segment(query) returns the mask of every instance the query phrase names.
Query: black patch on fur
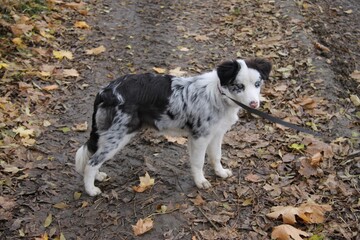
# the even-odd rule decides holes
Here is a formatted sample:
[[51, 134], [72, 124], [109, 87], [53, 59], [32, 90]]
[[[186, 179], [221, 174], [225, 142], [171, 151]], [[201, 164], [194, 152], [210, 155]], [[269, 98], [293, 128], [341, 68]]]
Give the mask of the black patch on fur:
[[221, 85], [223, 86], [231, 84], [235, 80], [237, 75], [241, 68], [237, 61], [235, 60], [233, 61], [227, 61], [219, 65], [216, 70], [217, 70], [217, 73], [220, 80]]
[[88, 141], [86, 143], [87, 146], [89, 151], [93, 154], [97, 151], [98, 147], [98, 144], [99, 136], [96, 121], [96, 113], [99, 105], [102, 101], [102, 100], [99, 94], [97, 94], [94, 103], [94, 109], [92, 117], [92, 129], [90, 133], [90, 137]]
[[262, 79], [265, 80], [267, 80], [271, 71], [272, 65], [270, 62], [264, 59], [259, 58], [255, 58], [253, 59], [249, 59], [245, 60], [246, 65], [250, 68], [257, 70], [260, 74]]
[[[169, 103], [169, 98], [172, 93], [171, 86], [171, 80], [173, 76], [167, 75], [157, 75], [149, 73], [145, 74], [136, 74], [123, 76], [112, 82], [106, 87], [103, 90], [100, 94], [103, 101], [102, 100], [101, 108], [111, 108], [115, 110], [114, 114], [118, 109], [132, 117], [127, 125], [128, 129], [127, 133], [131, 133], [146, 125], [153, 127], [155, 127], [154, 121], [159, 120], [161, 116], [165, 111]], [[109, 127], [114, 119], [109, 119]]]

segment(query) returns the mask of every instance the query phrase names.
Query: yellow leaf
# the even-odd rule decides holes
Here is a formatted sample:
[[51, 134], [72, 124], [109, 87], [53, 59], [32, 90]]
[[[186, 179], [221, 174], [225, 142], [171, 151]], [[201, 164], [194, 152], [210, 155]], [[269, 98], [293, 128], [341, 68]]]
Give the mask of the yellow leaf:
[[157, 73], [162, 74], [166, 72], [166, 69], [163, 68], [153, 67], [153, 70]]
[[79, 192], [74, 192], [74, 200], [76, 200], [80, 199], [80, 198], [82, 194]]
[[273, 239], [284, 240], [290, 240], [291, 238], [295, 240], [303, 240], [303, 238], [299, 236], [301, 235], [308, 238], [309, 234], [301, 230], [295, 228], [290, 225], [286, 224], [282, 224], [274, 228], [271, 234], [271, 238]]
[[56, 51], [54, 49], [53, 53], [54, 57], [61, 60], [61, 59], [65, 58], [64, 57], [69, 59], [70, 60], [74, 59], [73, 58], [73, 56], [72, 52], [64, 50]]
[[6, 70], [9, 66], [9, 65], [3, 62], [0, 62], [0, 69], [5, 68]]
[[153, 228], [153, 220], [149, 219], [151, 218], [146, 218], [143, 220], [144, 219], [139, 219], [136, 224], [137, 225], [132, 225], [132, 226], [135, 236], [138, 236], [143, 234], [147, 232]]
[[143, 192], [147, 189], [154, 185], [154, 180], [152, 177], [151, 179], [149, 175], [146, 171], [146, 173], [144, 177], [139, 177], [140, 181], [140, 185], [138, 186], [133, 186], [133, 190], [137, 192]]
[[14, 44], [21, 48], [25, 48], [27, 46], [25, 45], [24, 45], [21, 38], [17, 37], [18, 38], [13, 38], [12, 41]]
[[97, 55], [106, 51], [106, 48], [102, 45], [100, 46], [99, 47], [87, 50], [86, 49], [86, 54], [89, 55]]
[[84, 29], [88, 29], [91, 27], [84, 21], [79, 21], [75, 22], [74, 26], [78, 28]]
[[29, 138], [30, 136], [34, 136], [34, 130], [32, 129], [27, 129], [23, 126], [21, 126], [17, 128], [12, 130], [13, 132], [18, 133], [21, 138]]
[[49, 226], [50, 226], [50, 225], [52, 222], [52, 214], [50, 213], [45, 220], [44, 224], [43, 225], [45, 228]]
[[55, 37], [43, 30], [40, 30], [40, 35], [48, 39], [51, 39]]
[[24, 146], [33, 146], [36, 142], [36, 140], [31, 138], [22, 138], [21, 141]]

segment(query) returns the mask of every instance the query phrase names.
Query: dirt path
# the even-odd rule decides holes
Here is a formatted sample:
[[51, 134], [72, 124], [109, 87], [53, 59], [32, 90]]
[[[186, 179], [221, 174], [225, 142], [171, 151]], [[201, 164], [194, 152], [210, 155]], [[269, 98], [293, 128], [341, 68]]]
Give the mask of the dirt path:
[[[12, 210], [12, 221], [0, 222], [0, 239], [18, 239], [23, 232], [25, 239], [33, 239], [47, 232], [53, 240], [61, 234], [67, 239], [135, 239], [131, 226], [139, 219], [151, 216], [154, 221], [154, 228], [138, 239], [270, 239], [271, 228], [282, 223], [265, 217], [273, 206], [297, 206], [310, 198], [320, 204], [331, 204], [333, 210], [326, 215], [325, 223], [307, 225], [300, 221], [298, 228], [326, 239], [355, 239], [359, 232], [359, 158], [346, 158], [358, 145], [359, 110], [348, 100], [349, 93], [358, 94], [358, 84], [348, 76], [359, 67], [358, 42], [352, 42], [359, 34], [357, 25], [349, 41], [346, 74], [338, 69], [338, 58], [342, 52], [323, 34], [316, 35], [319, 31], [315, 23], [328, 20], [325, 16], [319, 20], [314, 17], [321, 5], [324, 12], [330, 11], [323, 0], [308, 6], [297, 6], [292, 0], [275, 4], [271, 1], [246, 1], [242, 4], [216, 0], [200, 1], [130, 0], [125, 1], [106, 0], [90, 3], [92, 15], [85, 20], [93, 27], [84, 40], [64, 36], [64, 45], [78, 53], [74, 66], [81, 71], [82, 79], [69, 87], [67, 95], [59, 95], [59, 106], [51, 111], [50, 117], [57, 123], [42, 134], [35, 149], [26, 156], [35, 163], [26, 172], [30, 175], [11, 188], [2, 185], [2, 194], [15, 197], [17, 207]], [[214, 187], [207, 191], [197, 190], [191, 178], [185, 145], [170, 142], [147, 131], [137, 137], [114, 159], [106, 163], [103, 168], [111, 178], [98, 184], [104, 194], [94, 198], [87, 196], [83, 189], [82, 179], [74, 170], [74, 155], [76, 150], [87, 138], [89, 131], [82, 133], [71, 131], [66, 133], [58, 130], [64, 126], [70, 127], [85, 121], [91, 124], [92, 102], [98, 89], [117, 76], [131, 72], [153, 72], [154, 67], [170, 70], [179, 67], [189, 75], [209, 70], [224, 60], [253, 56], [269, 58], [275, 64], [271, 80], [265, 87], [263, 109], [295, 123], [309, 125], [340, 139], [325, 143], [284, 130], [262, 120], [243, 114], [241, 120], [227, 136], [224, 145], [224, 164], [233, 169], [234, 177], [224, 181], [217, 178], [207, 165], [206, 174]], [[155, 187], [143, 193], [135, 193], [132, 188], [146, 172], [155, 179]], [[83, 51], [103, 44], [108, 51], [95, 57], [84, 56]], [[304, 165], [304, 156], [309, 157], [321, 152], [322, 162], [315, 166]], [[328, 46], [332, 52], [314, 48], [314, 41]], [[352, 15], [341, 12], [341, 16], [359, 18], [358, 8], [353, 8]], [[308, 147], [297, 151], [289, 145], [303, 143]], [[50, 213], [53, 217], [50, 226], [44, 228], [44, 222]], [[355, 3], [338, 9], [338, 14], [347, 7], [360, 6]], [[342, 74], [346, 75], [346, 84], [338, 80]], [[159, 210], [163, 204], [168, 209], [163, 215]], [[43, 156], [42, 160], [35, 160], [39, 155]], [[309, 30], [314, 25], [315, 31]], [[315, 24], [309, 26], [310, 20]]]

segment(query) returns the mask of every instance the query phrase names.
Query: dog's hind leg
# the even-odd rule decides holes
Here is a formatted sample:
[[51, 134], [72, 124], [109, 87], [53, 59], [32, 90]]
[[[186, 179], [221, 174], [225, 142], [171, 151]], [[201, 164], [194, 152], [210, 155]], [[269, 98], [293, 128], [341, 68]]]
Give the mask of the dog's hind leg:
[[221, 147], [224, 134], [220, 133], [218, 133], [213, 136], [207, 148], [207, 154], [217, 176], [218, 176], [222, 178], [227, 178], [231, 176], [232, 176], [232, 171], [229, 169], [224, 169], [221, 163]]
[[106, 132], [101, 135], [99, 141], [99, 147], [95, 154], [92, 156], [85, 167], [84, 174], [84, 183], [86, 192], [91, 196], [97, 195], [101, 193], [100, 189], [94, 185], [94, 182], [97, 174], [100, 173], [99, 170], [102, 164], [106, 161], [110, 159], [127, 144], [130, 140], [135, 134], [135, 133], [130, 134], [126, 134], [122, 131], [117, 131], [111, 128]]
[[205, 178], [203, 170], [206, 148], [209, 142], [209, 138], [202, 138], [194, 139], [191, 137], [189, 137], [189, 146], [188, 146], [190, 157], [190, 161], [192, 173], [196, 186], [201, 189], [206, 189], [211, 187], [211, 185], [209, 181]]

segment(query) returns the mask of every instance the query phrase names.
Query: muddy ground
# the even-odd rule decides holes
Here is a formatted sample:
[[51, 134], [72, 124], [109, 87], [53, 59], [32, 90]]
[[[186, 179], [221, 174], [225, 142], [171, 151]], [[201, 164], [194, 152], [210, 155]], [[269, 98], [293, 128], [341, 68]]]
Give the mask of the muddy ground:
[[[46, 117], [55, 123], [44, 131], [34, 148], [27, 153], [27, 159], [33, 163], [26, 171], [30, 177], [17, 181], [12, 187], [1, 185], [1, 194], [16, 199], [17, 206], [12, 210], [12, 220], [0, 222], [0, 239], [33, 239], [47, 232], [51, 239], [62, 234], [67, 239], [269, 239], [273, 227], [280, 224], [282, 220], [272, 220], [265, 216], [273, 206], [298, 205], [310, 198], [320, 204], [330, 204], [334, 209], [326, 214], [325, 223], [308, 225], [299, 221], [298, 228], [326, 239], [359, 239], [359, 177], [360, 171], [359, 158], [346, 156], [358, 150], [359, 108], [348, 99], [350, 94], [359, 94], [359, 83], [349, 76], [355, 69], [359, 69], [360, 5], [358, 1], [286, 1], [201, 1], [125, 0], [89, 1], [91, 15], [83, 18], [93, 27], [82, 41], [70, 34], [62, 36], [63, 46], [77, 53], [76, 59], [67, 65], [76, 67], [82, 75], [49, 105]], [[263, 110], [283, 118], [294, 112], [298, 119], [287, 119], [302, 124], [311, 120], [317, 124], [317, 129], [329, 136], [324, 142], [332, 146], [334, 154], [328, 158], [309, 176], [301, 173], [301, 159], [307, 152], [290, 149], [290, 144], [304, 142], [304, 136], [241, 112], [241, 118], [224, 140], [223, 164], [233, 169], [234, 176], [226, 180], [218, 179], [207, 164], [205, 171], [214, 188], [198, 191], [191, 178], [185, 144], [172, 143], [148, 131], [139, 135], [112, 160], [103, 165], [103, 170], [110, 176], [105, 182], [97, 183], [104, 193], [98, 197], [89, 197], [84, 191], [82, 179], [74, 170], [74, 153], [86, 140], [90, 132], [58, 131], [63, 127], [91, 121], [93, 99], [99, 88], [118, 76], [127, 73], [153, 72], [154, 66], [168, 70], [180, 67], [189, 76], [210, 70], [224, 60], [253, 56], [265, 57], [273, 62], [273, 71], [270, 81], [265, 84]], [[131, 226], [139, 219], [151, 216], [154, 221], [153, 229], [141, 236], [135, 237]], [[135, 193], [131, 187], [139, 184], [139, 179], [146, 171], [155, 179], [155, 186], [143, 193]], [[326, 112], [307, 112], [299, 99], [305, 96], [318, 100], [316, 109]], [[108, 51], [95, 57], [85, 56], [82, 50], [104, 45]], [[164, 214], [157, 213], [160, 205], [166, 205], [170, 210]], [[50, 227], [44, 227], [44, 221], [51, 212], [52, 220]], [[74, 199], [75, 192], [81, 193], [80, 199]], [[58, 203], [66, 203], [64, 207], [53, 207]], [[302, 106], [304, 113], [297, 113]]]

